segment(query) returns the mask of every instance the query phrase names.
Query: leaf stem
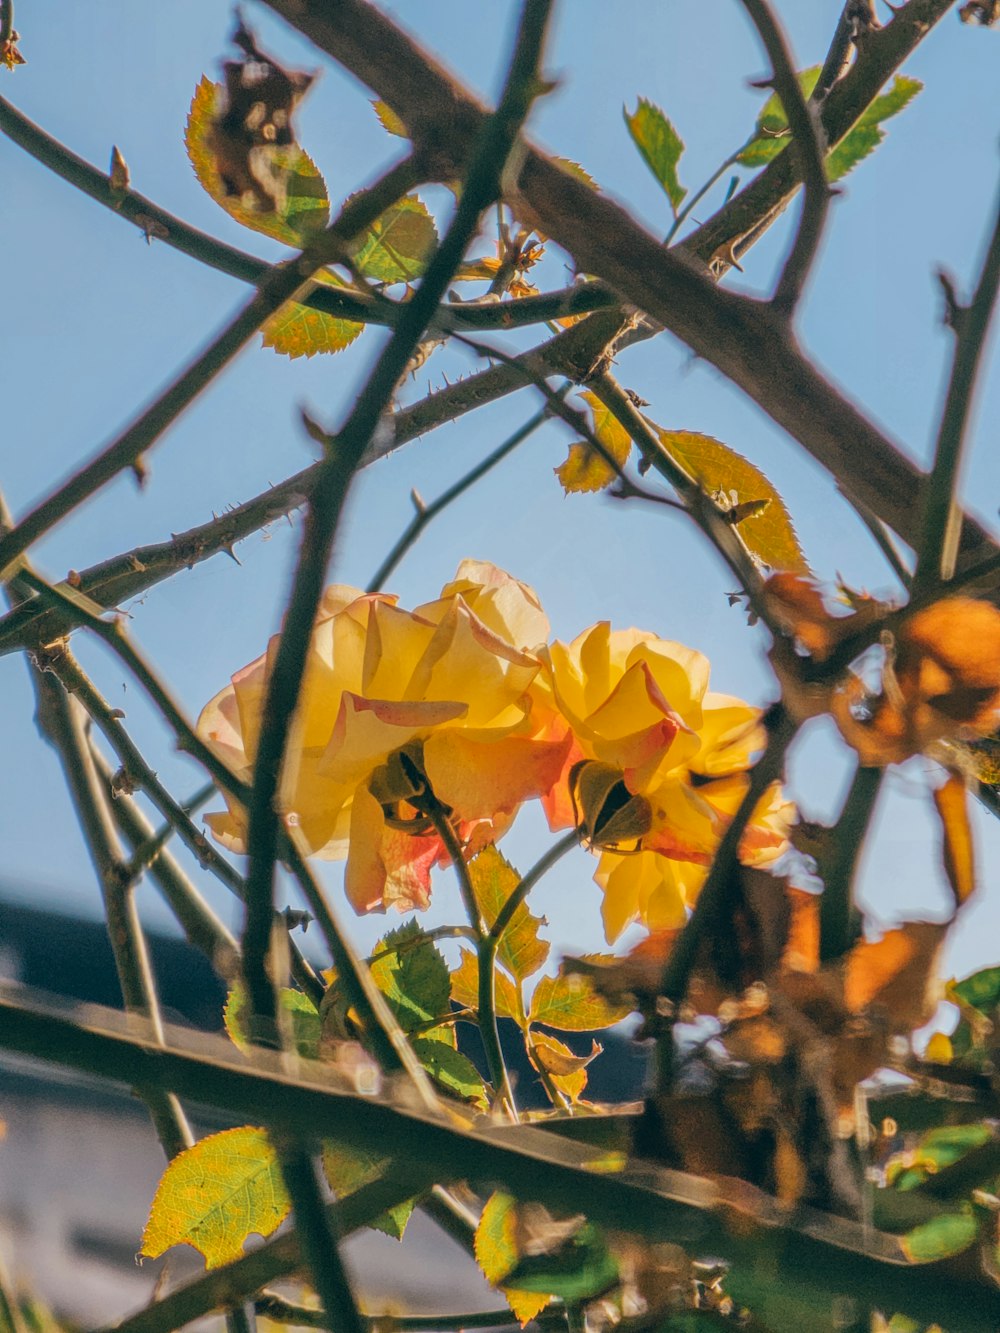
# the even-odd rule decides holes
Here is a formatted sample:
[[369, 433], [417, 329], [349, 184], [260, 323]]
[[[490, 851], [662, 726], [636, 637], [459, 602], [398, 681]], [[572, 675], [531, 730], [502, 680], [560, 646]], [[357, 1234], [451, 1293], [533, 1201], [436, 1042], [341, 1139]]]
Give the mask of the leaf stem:
[[521, 879], [500, 910], [489, 933], [490, 937], [499, 943], [517, 911], [524, 902], [527, 895], [539, 881], [566, 853], [579, 844], [582, 830], [574, 829], [565, 834], [550, 847]]
[[740, 153], [748, 146], [744, 144], [741, 148], [726, 158], [694, 194], [690, 195], [676, 216], [664, 239], [664, 245], [669, 246], [675, 235], [696, 206], [719, 180], [727, 170], [736, 164]]

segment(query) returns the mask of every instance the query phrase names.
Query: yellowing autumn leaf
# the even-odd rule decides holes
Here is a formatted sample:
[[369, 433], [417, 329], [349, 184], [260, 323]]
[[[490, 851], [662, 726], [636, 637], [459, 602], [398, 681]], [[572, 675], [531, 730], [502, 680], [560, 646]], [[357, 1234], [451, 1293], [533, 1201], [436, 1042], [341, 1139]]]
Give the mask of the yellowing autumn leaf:
[[740, 454], [712, 437], [692, 432], [666, 430], [651, 423], [668, 455], [710, 496], [716, 499], [735, 519], [743, 512], [735, 527], [750, 553], [772, 569], [807, 575], [809, 567], [801, 548], [789, 513], [778, 491], [761, 471]]
[[586, 390], [581, 396], [590, 409], [593, 433], [605, 452], [598, 451], [588, 440], [571, 445], [567, 460], [554, 470], [566, 492], [594, 492], [605, 488], [614, 482], [628, 458], [632, 447], [632, 441], [627, 431], [597, 396]]
[[141, 1243], [141, 1254], [155, 1259], [176, 1244], [187, 1244], [202, 1252], [208, 1268], [215, 1268], [241, 1257], [248, 1235], [269, 1236], [287, 1216], [290, 1207], [277, 1158], [264, 1129], [246, 1125], [208, 1136], [170, 1161], [157, 1188]]
[[329, 201], [324, 180], [310, 157], [296, 144], [273, 149], [273, 163], [285, 176], [285, 196], [280, 210], [267, 212], [245, 208], [237, 197], [227, 197], [209, 140], [212, 123], [224, 101], [223, 86], [203, 77], [195, 90], [185, 130], [185, 145], [197, 178], [204, 189], [233, 219], [282, 243], [300, 248], [308, 235], [325, 226], [329, 216]]
[[502, 1291], [522, 1327], [542, 1311], [549, 1302], [549, 1294], [522, 1291], [502, 1287], [502, 1279], [517, 1266], [520, 1256], [517, 1240], [518, 1230], [517, 1205], [512, 1196], [496, 1191], [485, 1204], [475, 1236], [475, 1257], [488, 1282]]

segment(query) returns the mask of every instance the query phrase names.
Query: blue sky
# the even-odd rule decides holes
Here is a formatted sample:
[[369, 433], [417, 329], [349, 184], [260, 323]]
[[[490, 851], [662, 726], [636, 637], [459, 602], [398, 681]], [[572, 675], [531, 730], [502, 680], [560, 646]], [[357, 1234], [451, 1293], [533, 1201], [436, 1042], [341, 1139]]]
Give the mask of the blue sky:
[[[146, 245], [135, 229], [57, 179], [1, 138], [0, 251], [5, 257], [0, 327], [4, 420], [0, 483], [15, 516], [107, 441], [246, 300], [246, 288], [161, 244]], [[967, 286], [976, 269], [997, 185], [996, 34], [962, 26], [951, 13], [905, 68], [927, 88], [889, 127], [885, 145], [845, 180], [801, 317], [802, 340], [824, 368], [919, 462], [928, 460], [950, 351], [934, 271], [944, 266]], [[464, 556], [493, 560], [536, 588], [560, 638], [605, 617], [690, 644], [711, 657], [714, 687], [764, 703], [775, 695], [762, 635], [725, 602], [732, 581], [692, 525], [674, 513], [627, 508], [599, 497], [564, 497], [552, 474], [569, 443], [563, 426], [551, 423], [429, 530], [392, 581], [405, 606], [431, 598]], [[763, 95], [747, 86], [767, 65], [736, 0], [562, 1], [546, 66], [560, 87], [536, 107], [529, 132], [548, 149], [576, 160], [655, 232], [666, 232], [670, 209], [629, 141], [621, 113], [642, 95], [663, 106], [687, 145], [680, 176], [692, 190], [748, 135]], [[197, 185], [181, 142], [189, 100], [203, 72], [215, 77], [233, 25], [230, 5], [204, 0], [150, 6], [119, 0], [84, 7], [40, 0], [18, 12], [26, 66], [0, 76], [0, 92], [81, 156], [104, 168], [116, 142], [129, 162], [133, 186], [190, 223], [270, 259], [281, 249], [233, 222]], [[314, 454], [297, 421], [300, 404], [333, 425], [341, 420], [385, 335], [373, 329], [340, 356], [288, 362], [255, 342], [156, 446], [143, 492], [123, 478], [33, 548], [40, 569], [53, 577], [189, 527], [306, 465]], [[616, 370], [661, 425], [710, 433], [753, 459], [782, 491], [819, 577], [890, 593], [891, 573], [827, 475], [735, 389], [665, 334], [624, 354]], [[220, 556], [155, 588], [129, 607], [134, 635], [192, 714], [262, 648], [278, 622], [297, 545], [297, 519], [241, 544], [239, 566]], [[22, 661], [0, 657], [4, 758], [0, 771], [0, 889], [45, 903], [97, 913], [99, 894], [55, 760], [34, 731], [32, 691]], [[360, 477], [337, 547], [332, 578], [363, 585], [410, 516], [409, 488], [432, 498], [538, 408], [528, 390], [407, 446]], [[254, 4], [244, 12], [266, 47], [291, 64], [323, 70], [300, 115], [300, 140], [322, 169], [335, 202], [374, 177], [398, 152], [370, 112], [367, 92]], [[946, 901], [928, 795], [931, 768], [917, 760], [889, 776], [879, 822], [863, 857], [862, 894], [880, 921], [943, 912]], [[495, 95], [508, 52], [515, 4], [428, 0], [387, 6], [484, 96]], [[74, 646], [161, 775], [183, 796], [201, 783], [116, 661], [78, 634]], [[600, 947], [599, 897], [586, 853], [575, 853], [545, 880], [534, 898], [558, 951]], [[951, 939], [945, 969], [961, 972], [995, 960], [1000, 910], [1000, 827], [977, 811], [983, 887]], [[790, 784], [809, 818], [832, 817], [852, 768], [848, 753], [820, 722], [796, 746]], [[994, 425], [1000, 415], [1000, 370], [995, 339], [963, 482], [966, 501], [996, 531], [1000, 484]], [[778, 4], [801, 66], [820, 62], [840, 8], [838, 0]], [[765, 291], [790, 236], [786, 220], [750, 256], [741, 285]], [[411, 399], [474, 365], [466, 352], [433, 359], [406, 393]], [[530, 815], [504, 846], [523, 868], [546, 846], [541, 821]], [[442, 879], [432, 920], [459, 919], [457, 897]], [[361, 946], [395, 923], [380, 919], [351, 925]], [[543, 276], [550, 286], [563, 283], [565, 257], [553, 249]], [[151, 923], [167, 919], [146, 885], [140, 899]], [[204, 889], [234, 919], [223, 891]], [[447, 195], [426, 191], [431, 206], [446, 207]], [[324, 872], [337, 901], [338, 867]]]

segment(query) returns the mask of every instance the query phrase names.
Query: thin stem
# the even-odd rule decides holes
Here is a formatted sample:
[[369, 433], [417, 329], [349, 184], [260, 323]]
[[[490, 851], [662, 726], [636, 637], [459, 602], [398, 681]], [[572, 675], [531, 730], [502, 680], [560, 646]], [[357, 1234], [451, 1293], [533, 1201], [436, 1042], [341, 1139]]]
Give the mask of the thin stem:
[[729, 169], [737, 163], [739, 155], [747, 145], [745, 143], [741, 148], [726, 158], [712, 174], [693, 195], [689, 196], [675, 218], [664, 239], [664, 245], [668, 247], [676, 234], [693, 210], [724, 174]]
[[[707, 877], [691, 914], [667, 958], [658, 993], [675, 1010], [684, 998], [691, 972], [703, 942], [723, 926], [727, 909], [738, 895], [739, 849], [743, 835], [766, 791], [782, 772], [786, 752], [798, 728], [781, 705], [775, 705], [765, 717], [768, 733], [766, 751], [750, 771], [747, 791], [720, 842]], [[673, 1038], [670, 1024], [659, 1040], [661, 1091], [669, 1091], [672, 1064], [669, 1053]]]
[[911, 589], [912, 575], [898, 549], [889, 528], [866, 504], [850, 495], [845, 486], [838, 484], [838, 489], [853, 509], [871, 536], [902, 586], [907, 590]]
[[580, 830], [574, 829], [564, 835], [545, 853], [538, 860], [522, 878], [502, 907], [489, 933], [498, 943], [528, 894], [545, 874], [569, 851], [579, 844], [581, 835]]
[[312, 1159], [301, 1143], [278, 1136], [277, 1146], [282, 1175], [291, 1200], [296, 1228], [313, 1283], [321, 1302], [328, 1326], [340, 1333], [368, 1333], [366, 1322], [359, 1313], [339, 1248], [339, 1238], [334, 1227], [334, 1219], [324, 1206]]
[[408, 159], [390, 170], [378, 183], [348, 203], [337, 220], [295, 258], [271, 270], [247, 305], [131, 424], [87, 464], [48, 495], [0, 540], [0, 573], [44, 533], [123, 470], [137, 467], [142, 456], [234, 357], [273, 313], [311, 287], [314, 274], [332, 259], [342, 256], [346, 243], [415, 183], [412, 160]]
[[[110, 941], [126, 1011], [148, 1020], [153, 1039], [162, 1046], [164, 1040], [161, 1014], [145, 941], [125, 865], [120, 856], [100, 780], [88, 747], [81, 704], [68, 696], [57, 681], [37, 669], [33, 672], [39, 704], [39, 718], [43, 731], [59, 756], [101, 889]], [[193, 1136], [180, 1104], [171, 1091], [140, 1085], [137, 1090], [148, 1110], [158, 1137], [168, 1160], [193, 1143]]]
[[[181, 927], [188, 942], [202, 953], [223, 977], [232, 977], [237, 964], [239, 951], [237, 942], [169, 852], [162, 847], [148, 862], [148, 871]], [[135, 800], [126, 793], [113, 794], [111, 769], [91, 740], [91, 754], [109, 800], [111, 812], [120, 833], [134, 853], [127, 869], [132, 873], [140, 853], [158, 840]], [[173, 832], [172, 825], [166, 824], [163, 832]]]
[[262, 1021], [274, 1022], [274, 992], [265, 966], [270, 926], [274, 865], [278, 844], [277, 798], [289, 727], [299, 698], [315, 616], [335, 536], [351, 478], [381, 423], [411, 356], [448, 287], [485, 210], [500, 193], [501, 180], [527, 114], [543, 86], [537, 71], [552, 0], [526, 0], [506, 84], [497, 112], [486, 122], [450, 225], [340, 433], [330, 443], [330, 454], [321, 467], [306, 516], [302, 545], [287, 610], [285, 625], [267, 686], [248, 817], [248, 898], [243, 940], [245, 973], [251, 1009]]
[[990, 324], [1000, 284], [1000, 207], [999, 203], [993, 232], [989, 242], [976, 291], [969, 306], [960, 312], [951, 375], [938, 432], [934, 464], [925, 493], [924, 523], [914, 583], [918, 589], [939, 581], [948, 582], [954, 575], [963, 515], [957, 505], [957, 491], [966, 430], [975, 395], [979, 369], [987, 344]]
[[[518, 1328], [520, 1323], [508, 1307], [487, 1311], [417, 1315], [379, 1315], [365, 1320], [369, 1333], [457, 1333], [469, 1329]], [[296, 1304], [275, 1293], [265, 1292], [255, 1303], [257, 1312], [275, 1322], [310, 1328], [332, 1328], [321, 1310]], [[565, 1318], [558, 1306], [560, 1313], [552, 1315], [547, 1308], [545, 1315], [534, 1320], [551, 1326], [565, 1326]]]
[[807, 102], [798, 81], [794, 61], [781, 28], [766, 0], [743, 0], [744, 5], [757, 30], [772, 65], [773, 85], [781, 101], [792, 135], [792, 148], [804, 186], [802, 209], [793, 245], [782, 270], [772, 300], [775, 309], [789, 315], [794, 311], [818, 251], [829, 206], [830, 192], [825, 169], [826, 137], [816, 105]]
[[857, 865], [884, 778], [886, 769], [858, 766], [837, 823], [830, 831], [832, 850], [819, 867], [825, 890], [820, 899], [820, 959], [825, 963], [842, 956], [856, 940], [860, 930], [860, 915], [853, 901], [853, 884]]
[[14, 7], [13, 0], [0, 0], [0, 46], [11, 40], [14, 30]]
[[415, 490], [411, 493], [416, 512], [370, 581], [366, 590], [370, 593], [381, 590], [392, 573], [431, 521], [501, 462], [549, 418], [548, 408], [539, 412], [430, 504], [425, 504]]

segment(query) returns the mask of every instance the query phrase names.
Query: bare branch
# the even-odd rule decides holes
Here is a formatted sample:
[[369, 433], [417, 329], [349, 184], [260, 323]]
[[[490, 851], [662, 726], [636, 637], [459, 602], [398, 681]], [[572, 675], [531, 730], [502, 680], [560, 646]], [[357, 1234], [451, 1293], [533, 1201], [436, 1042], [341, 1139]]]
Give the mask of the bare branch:
[[43, 533], [125, 469], [138, 465], [140, 458], [243, 347], [264, 322], [283, 305], [311, 287], [314, 273], [328, 262], [342, 256], [346, 242], [366, 228], [386, 207], [415, 184], [412, 159], [405, 159], [368, 190], [354, 197], [343, 209], [340, 216], [297, 257], [271, 270], [250, 302], [182, 373], [126, 430], [32, 510], [0, 540], [0, 573]]
[[968, 420], [974, 402], [978, 373], [987, 344], [1000, 281], [1000, 205], [998, 201], [996, 218], [973, 299], [957, 321], [956, 340], [952, 369], [938, 433], [933, 469], [925, 493], [924, 525], [914, 582], [916, 588], [940, 581], [947, 583], [954, 575], [962, 523], [956, 495]]

